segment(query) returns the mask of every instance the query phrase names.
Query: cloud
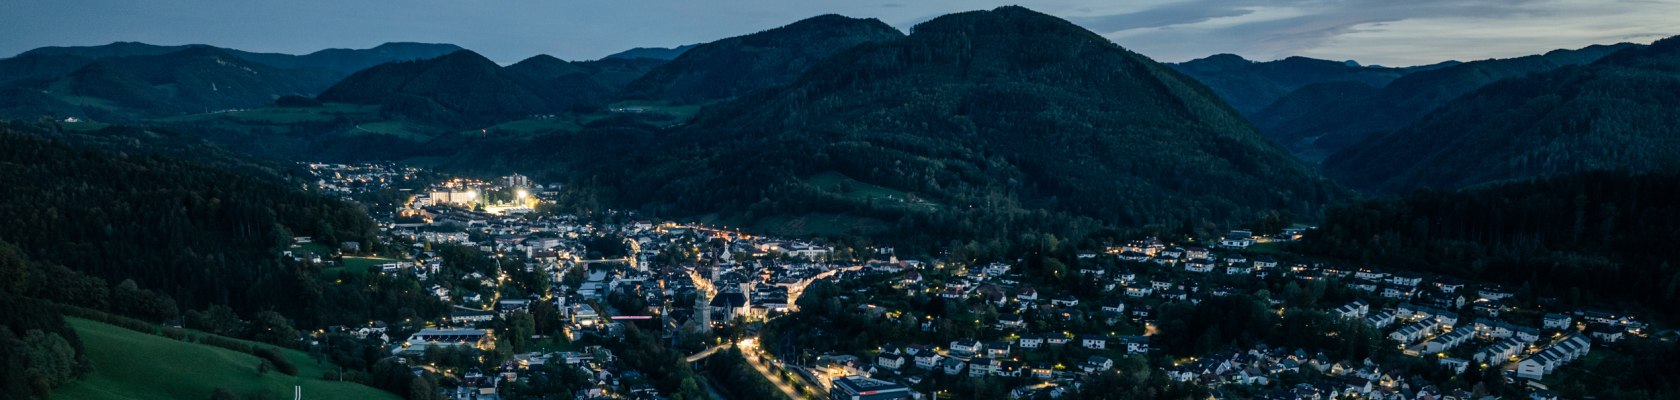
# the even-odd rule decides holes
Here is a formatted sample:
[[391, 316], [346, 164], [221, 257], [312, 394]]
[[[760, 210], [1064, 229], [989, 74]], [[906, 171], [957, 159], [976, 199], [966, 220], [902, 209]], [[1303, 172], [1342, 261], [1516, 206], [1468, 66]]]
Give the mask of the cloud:
[[[1399, 2], [1388, 0], [1190, 0], [1104, 16], [1087, 16], [1071, 19], [1141, 53], [1167, 61], [1180, 61], [1218, 53], [1236, 53], [1252, 59], [1268, 60], [1298, 55], [1396, 65], [1426, 64], [1449, 59], [1475, 59], [1533, 54], [1556, 48], [1572, 48], [1590, 44], [1630, 40], [1647, 41], [1674, 33], [1650, 34], [1676, 28], [1671, 21], [1680, 20], [1680, 0], [1606, 3], [1582, 0], [1420, 0]], [[1428, 52], [1407, 42], [1434, 50]]]
[[1087, 17], [1070, 17], [1070, 21], [1096, 32], [1113, 32], [1144, 28], [1149, 28], [1198, 23], [1217, 18], [1243, 16], [1254, 12], [1250, 9], [1231, 7], [1220, 4], [1182, 3], [1121, 14]]

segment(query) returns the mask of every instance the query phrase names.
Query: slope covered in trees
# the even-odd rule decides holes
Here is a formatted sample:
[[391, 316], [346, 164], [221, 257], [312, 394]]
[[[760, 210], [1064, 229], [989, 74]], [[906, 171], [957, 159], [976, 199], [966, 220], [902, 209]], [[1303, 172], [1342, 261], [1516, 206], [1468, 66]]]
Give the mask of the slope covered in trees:
[[1594, 172], [1525, 182], [1501, 184], [1455, 192], [1421, 191], [1403, 198], [1380, 199], [1329, 208], [1321, 225], [1301, 242], [1303, 251], [1402, 269], [1412, 269], [1503, 283], [1512, 288], [1530, 288], [1526, 293], [1568, 294], [1560, 301], [1577, 306], [1597, 300], [1624, 300], [1659, 309], [1671, 316], [1680, 314], [1680, 253], [1673, 245], [1680, 237], [1680, 202], [1680, 174], [1673, 172], [1646, 175]]
[[[1469, 62], [1405, 75], [1374, 92], [1348, 92], [1349, 96], [1287, 96], [1253, 115], [1252, 120], [1265, 135], [1314, 161], [1356, 143], [1371, 135], [1403, 127], [1460, 96], [1497, 81], [1555, 69], [1566, 66], [1586, 64], [1633, 44], [1614, 45], [1597, 45], [1575, 50], [1556, 50], [1545, 54], [1508, 59], [1498, 59]], [[1310, 85], [1297, 90], [1321, 94], [1330, 90]]]
[[313, 236], [323, 243], [350, 241], [373, 244], [374, 226], [364, 213], [350, 205], [295, 189], [290, 183], [254, 177], [186, 161], [137, 152], [127, 154], [78, 149], [7, 129], [0, 137], [0, 177], [9, 187], [0, 197], [0, 239], [16, 245], [43, 270], [29, 286], [28, 296], [116, 312], [156, 321], [177, 317], [180, 310], [223, 304], [248, 315], [260, 310], [278, 310], [305, 322], [328, 315], [320, 307], [336, 289], [320, 287], [308, 270], [281, 261], [278, 255], [293, 235]]
[[[41, 108], [62, 109], [64, 104], [78, 106], [81, 115], [53, 115], [59, 117], [100, 118], [106, 120], [125, 120], [263, 106], [284, 95], [310, 95], [330, 85], [336, 77], [332, 73], [314, 70], [282, 69], [242, 59], [220, 49], [199, 46], [157, 55], [107, 58], [90, 62], [65, 75], [15, 81], [11, 86], [42, 93], [39, 104], [27, 104]], [[5, 110], [6, 114], [27, 117], [37, 116], [18, 113], [32, 109], [28, 107], [12, 107]]]
[[684, 103], [695, 103], [740, 96], [752, 91], [790, 83], [811, 67], [837, 53], [863, 43], [891, 41], [903, 37], [901, 32], [876, 19], [857, 19], [836, 15], [824, 15], [803, 20], [778, 28], [698, 45], [630, 84], [625, 95], [635, 99], [656, 99]]
[[1325, 163], [1326, 173], [1351, 186], [1383, 191], [1404, 192], [1419, 187], [1453, 189], [1488, 182], [1594, 170], [1643, 172], [1680, 170], [1680, 73], [1680, 38], [1669, 38], [1645, 47], [1631, 48], [1606, 57], [1590, 65], [1572, 67], [1493, 83], [1451, 102], [1408, 127], [1372, 138], [1331, 157]]
[[615, 136], [573, 135], [544, 148], [612, 141], [572, 159], [591, 177], [581, 184], [605, 187], [616, 199], [666, 214], [695, 215], [721, 211], [739, 223], [781, 224], [796, 232], [819, 232], [828, 224], [870, 233], [892, 232], [925, 239], [939, 237], [1008, 236], [1034, 229], [1075, 230], [1108, 224], [1128, 226], [1247, 219], [1264, 210], [1281, 209], [1304, 214], [1335, 196], [1338, 191], [1256, 133], [1243, 119], [1196, 81], [1065, 21], [1018, 7], [948, 15], [921, 24], [904, 40], [856, 47], [819, 65], [794, 84], [704, 110], [690, 125], [672, 132], [613, 125]]
[[463, 50], [433, 59], [382, 64], [356, 73], [327, 89], [318, 96], [321, 101], [381, 105], [383, 113], [395, 117], [407, 118], [457, 127], [466, 127], [500, 122], [553, 111], [555, 107], [547, 97], [522, 76], [505, 71], [502, 67], [474, 52]]

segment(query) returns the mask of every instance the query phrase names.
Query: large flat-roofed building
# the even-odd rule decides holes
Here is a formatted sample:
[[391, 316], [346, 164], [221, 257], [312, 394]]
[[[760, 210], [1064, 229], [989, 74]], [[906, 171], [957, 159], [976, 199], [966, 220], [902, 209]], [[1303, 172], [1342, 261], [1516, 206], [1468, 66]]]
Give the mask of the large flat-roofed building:
[[488, 331], [475, 329], [426, 329], [415, 333], [400, 347], [393, 350], [393, 353], [423, 353], [428, 347], [467, 347], [485, 350], [492, 348], [493, 340]]
[[888, 400], [911, 399], [913, 394], [908, 387], [897, 383], [858, 376], [847, 376], [835, 379], [829, 392], [831, 400]]

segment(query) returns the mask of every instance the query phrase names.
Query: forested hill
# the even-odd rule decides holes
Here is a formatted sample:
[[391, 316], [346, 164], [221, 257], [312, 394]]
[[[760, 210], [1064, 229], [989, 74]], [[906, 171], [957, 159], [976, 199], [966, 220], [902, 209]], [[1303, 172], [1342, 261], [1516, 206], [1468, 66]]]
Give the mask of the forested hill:
[[640, 76], [663, 62], [650, 58], [616, 59], [582, 62], [569, 62], [547, 55], [537, 55], [505, 67], [506, 72], [525, 78], [558, 108], [579, 107], [597, 109], [617, 97], [630, 80]]
[[1649, 46], [1627, 49], [1585, 66], [1571, 67], [1494, 83], [1455, 100], [1406, 128], [1374, 137], [1326, 160], [1325, 171], [1350, 186], [1402, 193], [1418, 187], [1452, 189], [1488, 182], [1594, 170], [1614, 170], [1635, 172], [1680, 171], [1680, 36], [1659, 41]]
[[555, 111], [556, 107], [540, 88], [522, 75], [515, 74], [474, 52], [462, 50], [433, 59], [382, 64], [356, 73], [332, 86], [317, 96], [321, 101], [381, 105], [383, 113], [393, 116], [437, 123], [445, 126], [464, 127], [496, 123]]
[[1298, 89], [1315, 95], [1287, 96], [1251, 116], [1254, 124], [1267, 136], [1299, 153], [1306, 159], [1315, 161], [1354, 144], [1372, 135], [1404, 127], [1460, 96], [1497, 81], [1555, 69], [1566, 66], [1587, 64], [1616, 51], [1637, 45], [1620, 44], [1616, 45], [1596, 45], [1574, 50], [1556, 50], [1545, 54], [1507, 59], [1481, 60], [1407, 74], [1372, 92], [1345, 92], [1350, 96], [1319, 96], [1327, 91], [1313, 86], [1338, 83], [1319, 83]]
[[89, 62], [64, 75], [16, 81], [6, 85], [30, 93], [30, 100], [13, 99], [0, 102], [0, 113], [23, 117], [37, 117], [32, 110], [57, 110], [65, 114], [55, 115], [116, 121], [264, 106], [285, 95], [310, 95], [332, 84], [336, 76], [320, 70], [283, 69], [243, 59], [220, 49], [198, 46], [164, 54], [107, 58]]
[[696, 103], [739, 96], [752, 91], [791, 83], [810, 68], [830, 56], [863, 43], [890, 41], [903, 37], [902, 33], [879, 20], [851, 18], [837, 15], [824, 15], [806, 19], [778, 28], [698, 45], [630, 84], [624, 96], [634, 99], [655, 99], [683, 103]]
[[1671, 317], [1680, 316], [1680, 253], [1673, 244], [1680, 239], [1680, 202], [1680, 172], [1634, 175], [1606, 172], [1591, 172], [1538, 180], [1500, 184], [1454, 192], [1421, 191], [1400, 199], [1379, 199], [1329, 209], [1321, 226], [1304, 239], [1301, 250], [1362, 262], [1504, 283], [1529, 302], [1536, 293], [1567, 294], [1564, 306], [1579, 306], [1605, 300], [1622, 300], [1659, 308]]
[[0, 59], [0, 116], [24, 119], [47, 117], [57, 120], [70, 117], [111, 122], [131, 122], [145, 119], [267, 106], [285, 95], [312, 96], [355, 71], [385, 62], [432, 58], [460, 48], [449, 44], [389, 43], [370, 49], [327, 49], [304, 55], [252, 52], [201, 45], [163, 46], [127, 41], [98, 46], [36, 48], [10, 58]]
[[[0, 241], [13, 243], [35, 262], [67, 268], [64, 272], [37, 274], [28, 296], [116, 312], [156, 321], [178, 317], [181, 310], [197, 310], [211, 304], [225, 304], [244, 314], [273, 309], [312, 323], [321, 315], [321, 287], [315, 285], [309, 271], [283, 264], [278, 255], [293, 236], [311, 236], [324, 243], [351, 241], [372, 244], [375, 231], [372, 222], [355, 206], [301, 191], [287, 183], [249, 176], [191, 162], [136, 152], [130, 155], [69, 147], [61, 143], [42, 140], [37, 134], [0, 129], [0, 179], [9, 186], [0, 196]], [[145, 296], [132, 297], [134, 290], [115, 286], [129, 280], [128, 287], [146, 289]]]
[[1220, 54], [1185, 62], [1167, 65], [1196, 79], [1209, 87], [1236, 110], [1245, 115], [1252, 115], [1286, 95], [1304, 86], [1325, 82], [1355, 82], [1372, 87], [1381, 87], [1413, 70], [1408, 69], [1364, 66], [1350, 63], [1301, 57], [1293, 57], [1267, 62], [1250, 61], [1234, 54]]
[[[1336, 196], [1339, 191], [1265, 139], [1200, 83], [1066, 21], [1016, 6], [943, 16], [918, 25], [905, 40], [859, 46], [823, 62], [788, 87], [758, 93], [702, 112], [685, 128], [589, 161], [594, 184], [610, 187], [627, 202], [674, 214], [694, 215], [718, 211], [746, 223], [773, 224], [806, 234], [843, 223], [839, 230], [889, 231], [926, 238], [1012, 235], [1027, 229], [1071, 229], [1076, 222], [1130, 226], [1249, 219], [1266, 210], [1289, 210], [1303, 215]], [[851, 219], [835, 221], [820, 217], [838, 213]]]

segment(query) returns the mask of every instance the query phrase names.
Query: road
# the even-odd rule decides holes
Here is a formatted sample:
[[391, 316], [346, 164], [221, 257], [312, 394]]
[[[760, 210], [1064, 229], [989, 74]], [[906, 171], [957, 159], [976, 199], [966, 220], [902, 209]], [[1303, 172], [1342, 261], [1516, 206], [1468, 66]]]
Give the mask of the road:
[[749, 343], [743, 345], [744, 357], [750, 365], [764, 377], [768, 381], [780, 389], [787, 398], [795, 400], [806, 399], [798, 391], [786, 383], [782, 377], [773, 373], [768, 366], [762, 364], [759, 360], [759, 352]]
[[724, 343], [712, 347], [686, 357], [686, 361], [692, 363], [708, 357], [716, 353], [718, 351], [733, 346], [733, 343]]

